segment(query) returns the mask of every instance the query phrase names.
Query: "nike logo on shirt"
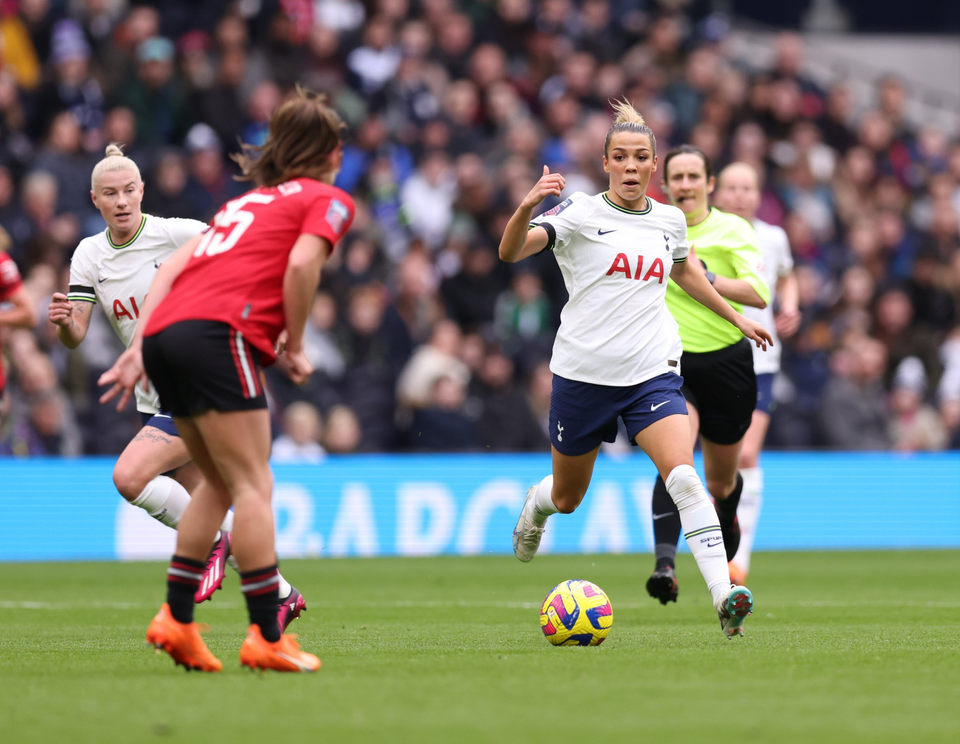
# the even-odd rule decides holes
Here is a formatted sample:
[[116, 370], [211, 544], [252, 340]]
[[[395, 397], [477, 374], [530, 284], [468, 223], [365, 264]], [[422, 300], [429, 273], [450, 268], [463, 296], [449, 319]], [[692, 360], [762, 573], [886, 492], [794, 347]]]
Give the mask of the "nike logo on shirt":
[[617, 231], [615, 230], [607, 230], [605, 231], [601, 229], [598, 229], [598, 235], [601, 236], [611, 233]]
[[655, 521], [665, 517], [671, 516], [673, 513], [672, 511], [671, 513], [655, 514], [652, 515], [652, 519]]
[[665, 405], [670, 401], [665, 401], [655, 405], [651, 405], [651, 412], [656, 411], [656, 410], [664, 405]]

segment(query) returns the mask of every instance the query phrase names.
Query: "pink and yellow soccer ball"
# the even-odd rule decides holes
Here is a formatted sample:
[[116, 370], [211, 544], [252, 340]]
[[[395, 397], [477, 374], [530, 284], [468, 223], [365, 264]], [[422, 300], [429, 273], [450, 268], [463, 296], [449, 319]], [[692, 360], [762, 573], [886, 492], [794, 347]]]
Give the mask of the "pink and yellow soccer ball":
[[612, 606], [605, 592], [595, 584], [584, 580], [571, 580], [560, 583], [549, 592], [542, 604], [540, 612], [540, 623], [542, 632], [550, 643], [556, 646], [596, 646], [602, 643], [610, 631], [613, 620]]

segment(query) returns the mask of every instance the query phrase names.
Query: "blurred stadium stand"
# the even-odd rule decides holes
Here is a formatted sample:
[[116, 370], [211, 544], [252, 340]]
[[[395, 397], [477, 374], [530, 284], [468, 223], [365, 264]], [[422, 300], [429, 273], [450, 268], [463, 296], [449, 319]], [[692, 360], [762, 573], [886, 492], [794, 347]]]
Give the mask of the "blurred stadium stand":
[[306, 388], [291, 386], [277, 369], [268, 373], [277, 435], [283, 435], [285, 458], [315, 457], [318, 443], [330, 453], [428, 450], [545, 451], [550, 377], [545, 365], [566, 292], [549, 255], [506, 267], [495, 257], [500, 230], [544, 163], [565, 174], [569, 190], [602, 190], [601, 146], [610, 121], [609, 99], [626, 94], [654, 127], [661, 152], [688, 140], [700, 145], [720, 166], [735, 159], [753, 162], [765, 176], [762, 218], [785, 227], [792, 242], [801, 290], [802, 330], [787, 342], [769, 441], [771, 447], [924, 450], [960, 447], [960, 101], [956, 88], [960, 4], [921, 0], [901, 6], [857, 0], [795, 3], [692, 0], [260, 0], [136, 3], [120, 0], [25, 0], [0, 3], [0, 223], [42, 318], [34, 333], [0, 329], [9, 377], [7, 411], [0, 434], [0, 456], [116, 454], [134, 434], [137, 418], [96, 404], [95, 380], [121, 350], [100, 312], [78, 352], [64, 350], [45, 317], [50, 294], [65, 287], [69, 258], [79, 239], [104, 228], [88, 197], [89, 173], [108, 141], [121, 141], [145, 174], [145, 213], [208, 219], [222, 201], [240, 192], [228, 156], [243, 141], [261, 141], [269, 111], [298, 83], [327, 92], [350, 126], [340, 184], [358, 198], [358, 218], [320, 286], [307, 335], [318, 372]]

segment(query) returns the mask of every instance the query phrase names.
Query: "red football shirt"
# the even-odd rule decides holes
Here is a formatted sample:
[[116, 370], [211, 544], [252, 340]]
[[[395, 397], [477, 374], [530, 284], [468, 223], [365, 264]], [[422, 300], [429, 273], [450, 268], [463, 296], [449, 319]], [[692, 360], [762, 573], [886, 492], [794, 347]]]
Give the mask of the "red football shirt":
[[[6, 252], [0, 251], [0, 302], [4, 302], [17, 290], [22, 286], [20, 274], [14, 261]], [[2, 362], [2, 358], [0, 358], [0, 393], [4, 389], [6, 380]]]
[[250, 344], [260, 351], [262, 364], [267, 365], [275, 362], [274, 345], [285, 324], [283, 305], [283, 280], [291, 250], [300, 235], [309, 234], [324, 238], [334, 245], [347, 231], [354, 215], [353, 199], [342, 190], [308, 178], [298, 178], [274, 187], [257, 188], [225, 204], [215, 216], [185, 268], [175, 281], [169, 294], [154, 311], [144, 335], [153, 335], [175, 323], [187, 320], [212, 320], [224, 322], [242, 334]]

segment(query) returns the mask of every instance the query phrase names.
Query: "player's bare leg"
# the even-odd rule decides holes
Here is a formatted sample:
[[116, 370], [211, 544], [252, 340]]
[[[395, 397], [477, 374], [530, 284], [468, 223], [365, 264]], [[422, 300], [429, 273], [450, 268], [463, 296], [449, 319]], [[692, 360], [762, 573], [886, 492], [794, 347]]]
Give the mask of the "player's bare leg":
[[760, 464], [760, 456], [770, 423], [770, 415], [762, 411], [754, 410], [751, 425], [744, 438], [740, 458], [740, 472], [743, 479], [743, 490], [737, 513], [741, 531], [741, 540], [739, 548], [730, 564], [731, 576], [735, 583], [745, 582], [749, 570], [756, 529], [762, 504], [763, 474]]
[[577, 456], [564, 455], [552, 446], [552, 473], [528, 489], [523, 507], [513, 534], [513, 545], [515, 554], [521, 561], [528, 562], [535, 556], [542, 538], [547, 518], [554, 513], [572, 513], [580, 504], [589, 486], [600, 446], [585, 454]]
[[146, 637], [147, 643], [164, 650], [179, 664], [204, 671], [219, 671], [221, 664], [207, 649], [193, 620], [194, 610], [194, 596], [201, 583], [209, 547], [230, 504], [230, 495], [191, 419], [178, 419], [178, 429], [195, 462], [205, 476], [196, 489], [180, 520], [177, 539], [177, 548], [167, 573], [167, 601], [150, 624]]
[[[192, 460], [186, 445], [181, 437], [173, 436], [158, 428], [149, 425], [143, 427], [123, 451], [114, 468], [113, 480], [120, 494], [133, 505], [143, 509], [154, 518], [176, 530], [191, 499], [191, 495], [202, 479], [201, 470]], [[209, 554], [201, 585], [195, 601], [208, 600], [222, 584], [226, 562], [229, 558], [230, 533], [234, 515], [228, 511], [219, 526], [220, 532], [216, 537]], [[176, 470], [173, 478], [163, 474]]]
[[[206, 475], [208, 467], [215, 468], [235, 512], [233, 536], [234, 550], [241, 572], [242, 589], [246, 598], [251, 624], [241, 651], [241, 664], [254, 668], [288, 671], [315, 671], [321, 664], [316, 657], [301, 651], [292, 636], [284, 636], [277, 617], [281, 611], [280, 576], [277, 566], [272, 500], [273, 478], [269, 467], [270, 439], [269, 414], [264, 410], [224, 413], [211, 411], [193, 419], [194, 430], [187, 435], [193, 451], [194, 434], [201, 440], [204, 451], [198, 462]], [[215, 514], [198, 516], [195, 534], [191, 523], [182, 547], [188, 552], [196, 549], [210, 530]], [[185, 519], [193, 521], [189, 511]]]

